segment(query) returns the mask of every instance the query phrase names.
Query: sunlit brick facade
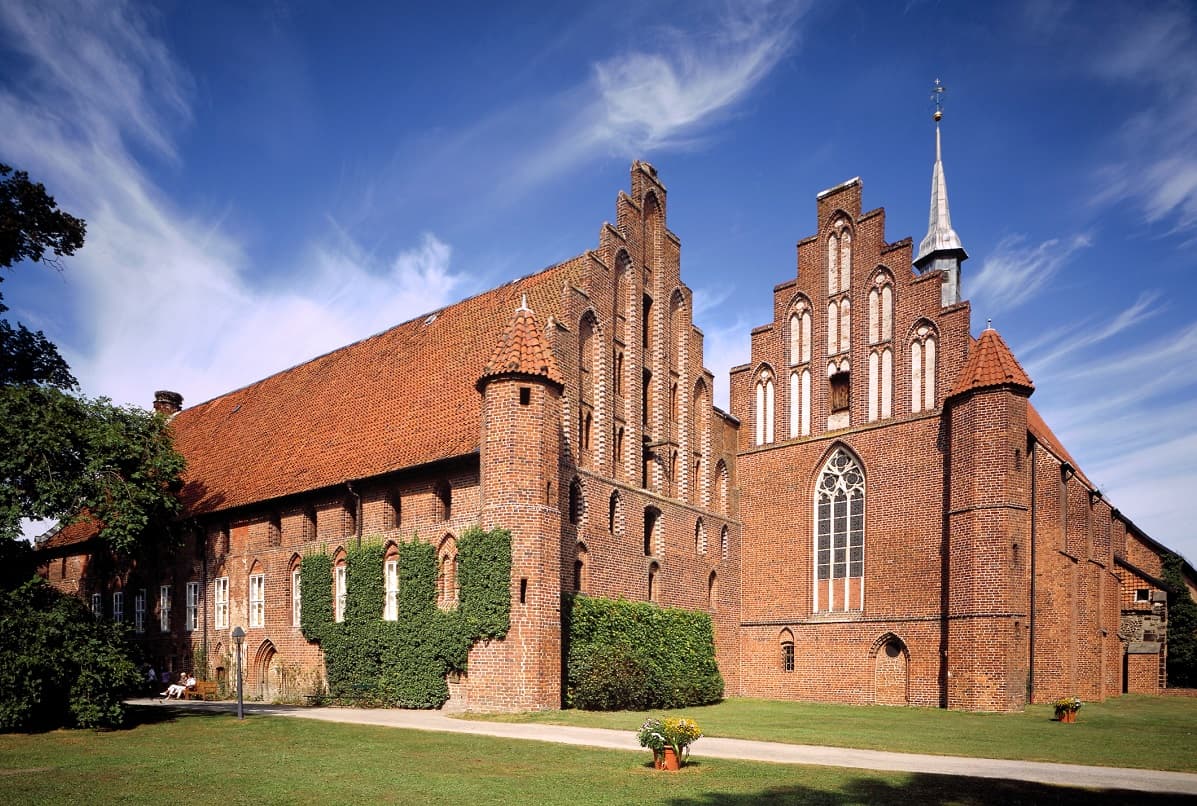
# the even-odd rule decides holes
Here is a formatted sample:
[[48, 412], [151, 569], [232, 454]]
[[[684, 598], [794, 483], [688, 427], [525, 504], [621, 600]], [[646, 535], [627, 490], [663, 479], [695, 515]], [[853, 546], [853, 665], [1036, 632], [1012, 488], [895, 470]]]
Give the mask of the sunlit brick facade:
[[511, 630], [506, 638], [475, 645], [466, 674], [450, 680], [451, 707], [495, 710], [560, 707], [562, 694], [561, 594], [574, 591], [709, 611], [728, 695], [1006, 710], [1072, 693], [1088, 699], [1160, 687], [1165, 630], [1159, 583], [1161, 547], [1137, 530], [1095, 491], [1029, 403], [1034, 386], [994, 330], [971, 337], [969, 304], [943, 288], [965, 255], [957, 242], [915, 256], [910, 240], [886, 241], [884, 210], [864, 211], [859, 179], [818, 194], [813, 235], [798, 243], [796, 273], [773, 289], [772, 321], [752, 331], [750, 362], [731, 370], [730, 414], [715, 408], [690, 289], [681, 280], [679, 238], [667, 228], [667, 193], [653, 166], [637, 161], [594, 250], [180, 412], [177, 396], [160, 394], [157, 406], [173, 416], [176, 444], [188, 460], [184, 497], [190, 536], [182, 548], [127, 568], [99, 550], [90, 523], [70, 525], [41, 544], [42, 573], [55, 585], [98, 601], [105, 617], [140, 618], [139, 638], [161, 669], [188, 669], [204, 656], [212, 677], [231, 673], [231, 628], [246, 628], [247, 692], [268, 699], [307, 692], [320, 680], [322, 656], [298, 631], [294, 575], [302, 555], [323, 550], [335, 558], [328, 596], [337, 597], [336, 561], [360, 541], [424, 540], [436, 545], [445, 575], [452, 573], [457, 535], [473, 524], [512, 530]]

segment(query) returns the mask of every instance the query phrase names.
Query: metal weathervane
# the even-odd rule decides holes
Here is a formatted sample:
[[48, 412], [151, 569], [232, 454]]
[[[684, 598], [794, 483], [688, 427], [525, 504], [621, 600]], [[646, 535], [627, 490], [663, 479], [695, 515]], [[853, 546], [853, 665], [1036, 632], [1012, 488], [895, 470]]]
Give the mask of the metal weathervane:
[[933, 117], [936, 122], [941, 121], [943, 114], [943, 96], [946, 91], [946, 87], [942, 85], [941, 80], [935, 78], [933, 89], [930, 98], [934, 106], [934, 113]]

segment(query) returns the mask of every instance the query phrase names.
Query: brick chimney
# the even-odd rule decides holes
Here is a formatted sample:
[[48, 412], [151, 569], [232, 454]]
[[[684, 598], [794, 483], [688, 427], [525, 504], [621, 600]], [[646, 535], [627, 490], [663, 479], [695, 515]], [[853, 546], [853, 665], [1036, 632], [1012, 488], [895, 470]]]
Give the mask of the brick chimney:
[[183, 398], [179, 393], [167, 390], [160, 390], [155, 392], [153, 407], [156, 412], [170, 418], [179, 412], [182, 408]]

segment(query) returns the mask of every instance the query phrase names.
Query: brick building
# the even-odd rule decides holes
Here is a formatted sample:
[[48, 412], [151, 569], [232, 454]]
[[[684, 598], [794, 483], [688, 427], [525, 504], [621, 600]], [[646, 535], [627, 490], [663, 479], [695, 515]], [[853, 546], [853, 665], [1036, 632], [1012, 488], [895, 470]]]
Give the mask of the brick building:
[[88, 598], [96, 612], [130, 622], [160, 665], [178, 670], [202, 658], [217, 677], [231, 669], [230, 628], [244, 626], [247, 692], [268, 699], [315, 684], [323, 660], [298, 630], [300, 557], [321, 550], [335, 557], [329, 597], [341, 593], [336, 567], [353, 543], [421, 539], [437, 545], [443, 606], [452, 607], [456, 535], [472, 524], [507, 527], [513, 534], [511, 629], [506, 638], [473, 646], [467, 674], [450, 682], [451, 705], [479, 710], [561, 706], [561, 593], [572, 590], [708, 611], [714, 620], [718, 660], [730, 695], [1006, 710], [1068, 694], [1094, 699], [1161, 686], [1166, 614], [1159, 581], [1161, 547], [1134, 527], [1091, 485], [1028, 401], [1035, 387], [995, 330], [971, 337], [968, 302], [960, 297], [961, 242], [951, 227], [937, 135], [929, 232], [915, 255], [911, 240], [886, 241], [883, 210], [864, 211], [859, 179], [818, 194], [815, 234], [798, 243], [796, 276], [773, 288], [773, 321], [752, 331], [750, 362], [731, 370], [730, 415], [712, 405], [713, 376], [703, 365], [703, 336], [692, 320], [692, 294], [680, 278], [680, 239], [666, 227], [667, 193], [653, 166], [637, 161], [594, 250], [188, 409], [176, 393], [159, 392], [154, 407], [173, 418], [176, 445], [188, 460], [184, 498], [191, 535], [185, 547], [130, 567], [116, 563], [98, 546], [93, 523], [70, 524], [40, 543], [41, 572], [54, 584]]

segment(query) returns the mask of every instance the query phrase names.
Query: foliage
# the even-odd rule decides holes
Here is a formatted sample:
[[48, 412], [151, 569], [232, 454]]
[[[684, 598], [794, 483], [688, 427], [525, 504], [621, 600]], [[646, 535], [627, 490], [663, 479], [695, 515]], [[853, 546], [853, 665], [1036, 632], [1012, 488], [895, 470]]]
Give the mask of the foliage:
[[1184, 559], [1170, 552], [1163, 557], [1163, 578], [1168, 594], [1167, 655], [1167, 679], [1169, 687], [1197, 687], [1197, 604], [1193, 600], [1184, 579]]
[[21, 518], [73, 518], [85, 511], [100, 524], [100, 535], [116, 551], [131, 555], [151, 537], [158, 545], [174, 537], [184, 460], [173, 447], [167, 421], [161, 416], [133, 407], [116, 407], [105, 399], [87, 400], [50, 387], [18, 385], [0, 387], [0, 443], [6, 447], [0, 455], [0, 536], [16, 537]]
[[57, 591], [42, 579], [34, 578], [11, 590], [0, 592], [0, 731], [52, 728], [62, 725], [92, 727], [120, 725], [124, 715], [123, 697], [137, 690], [143, 678], [134, 660], [125, 626], [95, 618], [78, 598]]
[[[630, 707], [675, 708], [716, 702], [723, 696], [723, 681], [716, 664], [712, 623], [707, 614], [672, 608], [662, 608], [648, 603], [578, 596], [566, 599], [569, 641], [567, 693], [570, 704], [580, 707]], [[611, 663], [601, 659], [604, 655], [615, 659], [634, 675], [641, 665], [647, 678], [646, 685], [626, 685], [614, 679]], [[607, 684], [612, 691], [607, 695], [595, 694], [594, 689]]]
[[479, 639], [505, 636], [509, 623], [510, 593], [510, 534], [504, 530], [483, 531], [475, 528], [464, 532], [459, 541], [458, 560], [460, 603], [456, 609], [442, 610], [437, 605], [437, 561], [435, 547], [414, 539], [399, 546], [398, 621], [382, 620], [385, 587], [383, 569], [385, 553], [382, 544], [372, 543], [346, 551], [346, 604], [343, 622], [334, 622], [331, 597], [332, 561], [327, 555], [308, 555], [301, 565], [301, 620], [304, 637], [322, 645], [330, 698], [362, 705], [384, 705], [411, 708], [437, 708], [448, 699], [446, 673], [465, 671], [470, 646]]
[[[21, 260], [39, 261], [43, 259], [48, 248], [57, 257], [72, 254], [83, 245], [86, 229], [85, 222], [59, 209], [53, 197], [47, 194], [44, 185], [30, 181], [27, 173], [0, 163], [0, 219], [0, 268], [9, 268]], [[53, 263], [54, 257], [46, 260]]]
[[611, 645], [592, 644], [581, 647], [569, 656], [569, 677], [574, 682], [569, 694], [571, 706], [590, 710], [640, 710], [652, 707], [654, 680], [648, 659], [633, 647], [622, 644]]
[[[166, 419], [135, 408], [119, 408], [106, 399], [88, 399], [77, 395], [77, 382], [54, 345], [43, 334], [0, 320], [0, 446], [0, 539], [19, 536], [21, 518], [70, 520], [85, 512], [98, 523], [100, 537], [119, 553], [133, 555], [151, 536], [159, 547], [175, 536], [173, 527], [178, 515], [183, 459], [173, 448]], [[31, 182], [27, 174], [0, 163], [0, 268], [10, 268], [23, 260], [55, 262], [57, 257], [70, 255], [83, 246], [85, 222], [60, 210], [41, 184]]]
[[1060, 698], [1054, 701], [1053, 706], [1057, 716], [1063, 713], [1069, 713], [1079, 711], [1083, 704], [1079, 697], [1072, 696]]

